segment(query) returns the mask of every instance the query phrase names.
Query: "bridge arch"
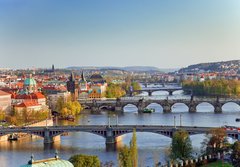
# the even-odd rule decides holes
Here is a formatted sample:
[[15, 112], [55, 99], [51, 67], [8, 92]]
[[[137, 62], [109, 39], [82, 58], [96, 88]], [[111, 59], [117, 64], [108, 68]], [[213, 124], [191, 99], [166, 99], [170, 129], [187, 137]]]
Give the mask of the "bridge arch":
[[151, 108], [155, 109], [156, 112], [163, 112], [163, 108], [161, 104], [157, 103], [153, 103], [155, 102], [152, 103], [148, 103], [146, 106], [146, 108]]
[[214, 112], [214, 104], [211, 103], [206, 101], [207, 102], [204, 101], [202, 102], [201, 102], [197, 104], [196, 103], [196, 108], [197, 112]]
[[83, 109], [91, 109], [91, 106], [89, 105], [83, 104], [85, 105], [81, 105]]
[[188, 105], [182, 102], [178, 102], [173, 104], [172, 104], [171, 108], [172, 112], [188, 112], [189, 110], [189, 109]]
[[129, 104], [125, 104], [122, 108], [124, 113], [125, 112], [134, 112], [138, 111], [138, 106], [136, 104], [132, 103], [127, 103]]
[[[136, 130], [137, 135], [139, 133], [149, 133], [156, 134], [170, 138], [172, 138], [173, 132], [163, 131], [164, 130], [160, 131], [162, 130], [156, 131], [140, 131]], [[133, 131], [131, 130], [126, 130], [124, 131], [123, 129], [121, 132], [120, 130], [118, 134], [117, 131], [115, 134], [114, 132], [114, 137], [118, 137], [122, 136], [126, 134], [133, 133]]]
[[104, 105], [100, 105], [99, 108], [101, 110], [112, 110], [113, 108], [113, 106], [108, 104], [102, 104]]
[[235, 103], [237, 102], [231, 101], [229, 101], [225, 103], [222, 105], [222, 108], [223, 112], [233, 112], [240, 111], [240, 104]]
[[161, 95], [169, 95], [169, 92], [166, 90], [155, 90], [157, 91], [152, 91], [152, 95], [154, 96]]
[[[95, 136], [99, 136], [105, 139], [106, 137], [106, 131], [102, 131], [98, 130], [86, 131], [83, 130], [79, 131], [70, 131], [66, 133], [83, 133], [90, 134]], [[62, 132], [57, 134], [56, 134], [51, 137], [54, 137], [60, 135], [66, 132]]]
[[135, 96], [148, 96], [148, 91], [145, 91], [143, 90], [139, 92], [140, 93]]

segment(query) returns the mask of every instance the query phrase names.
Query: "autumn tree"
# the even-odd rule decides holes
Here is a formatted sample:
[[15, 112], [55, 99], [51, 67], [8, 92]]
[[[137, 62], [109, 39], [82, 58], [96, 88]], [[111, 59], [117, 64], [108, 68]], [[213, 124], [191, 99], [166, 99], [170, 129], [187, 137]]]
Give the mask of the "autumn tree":
[[125, 90], [124, 90], [120, 84], [116, 84], [110, 83], [107, 88], [105, 94], [106, 97], [109, 98], [119, 98], [126, 94]]
[[79, 155], [74, 155], [70, 157], [69, 161], [75, 166], [73, 167], [100, 167], [100, 163], [101, 165], [99, 158], [97, 156], [93, 156], [89, 155], [77, 154]]
[[2, 110], [0, 110], [0, 121], [3, 120], [5, 120], [5, 112]]
[[239, 167], [240, 165], [240, 141], [236, 141], [233, 146], [233, 148], [232, 146], [233, 151], [231, 155], [231, 159], [234, 166]]
[[126, 145], [121, 148], [120, 149], [118, 153], [118, 157], [119, 167], [133, 167], [132, 164], [132, 158], [131, 149], [127, 146]]
[[206, 152], [209, 153], [217, 153], [218, 151], [222, 151], [224, 147], [227, 142], [226, 137], [227, 136], [226, 132], [224, 128], [213, 128], [213, 130], [212, 128], [206, 136], [206, 138], [202, 143], [202, 147], [205, 148], [206, 148]]
[[171, 159], [175, 160], [178, 159], [184, 160], [190, 158], [191, 158], [192, 151], [192, 147], [191, 140], [190, 140], [188, 132], [187, 132], [183, 130], [179, 130], [181, 131], [176, 131], [173, 135], [171, 146], [171, 151], [170, 155]]
[[138, 149], [137, 142], [136, 129], [133, 130], [133, 135], [131, 140], [130, 143], [130, 147], [132, 159], [132, 166], [134, 167], [138, 167]]
[[79, 102], [77, 101], [72, 101], [71, 98], [70, 98], [65, 101], [64, 101], [63, 97], [59, 97], [61, 98], [58, 98], [56, 106], [57, 111], [63, 116], [65, 117], [70, 115], [74, 115], [74, 116], [78, 114], [79, 114], [82, 109], [82, 108]]

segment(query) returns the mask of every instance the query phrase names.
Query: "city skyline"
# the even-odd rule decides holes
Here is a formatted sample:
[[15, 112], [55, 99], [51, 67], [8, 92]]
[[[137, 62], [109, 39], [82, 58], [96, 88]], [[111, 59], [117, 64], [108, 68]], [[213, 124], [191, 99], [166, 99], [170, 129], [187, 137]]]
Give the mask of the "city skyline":
[[239, 59], [240, 51], [238, 45], [240, 42], [240, 10], [239, 12], [240, 2], [236, 0], [231, 1], [223, 0], [212, 0], [192, 1], [188, 0], [180, 1], [175, 0], [171, 1], [98, 1], [94, 0], [90, 1], [71, 1], [55, 0], [51, 1], [9, 0], [0, 0], [0, 68], [24, 68], [39, 67], [46, 68], [51, 66], [51, 64], [55, 64], [57, 68], [64, 68], [68, 66], [154, 66], [160, 68], [179, 68], [198, 63], [221, 61]]

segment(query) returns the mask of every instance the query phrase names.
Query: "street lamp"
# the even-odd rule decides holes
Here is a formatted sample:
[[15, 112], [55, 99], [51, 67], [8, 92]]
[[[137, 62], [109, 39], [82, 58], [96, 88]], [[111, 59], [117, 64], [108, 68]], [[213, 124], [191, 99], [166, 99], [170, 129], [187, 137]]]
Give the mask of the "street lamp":
[[46, 128], [48, 126], [47, 121], [48, 119], [46, 117]]
[[118, 115], [116, 115], [116, 125], [118, 125]]
[[176, 116], [174, 116], [174, 128], [176, 128]]
[[108, 116], [108, 127], [110, 127], [110, 116]]
[[180, 113], [180, 128], [182, 125], [182, 115]]

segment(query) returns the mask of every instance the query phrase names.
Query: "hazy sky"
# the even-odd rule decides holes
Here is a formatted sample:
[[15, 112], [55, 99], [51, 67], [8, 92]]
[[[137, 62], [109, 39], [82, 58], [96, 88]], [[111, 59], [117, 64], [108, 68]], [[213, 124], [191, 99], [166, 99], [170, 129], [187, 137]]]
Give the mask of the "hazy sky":
[[214, 61], [219, 61], [236, 59], [240, 59], [240, 0], [0, 0], [0, 67], [20, 68], [33, 67], [49, 67], [54, 63], [56, 68], [60, 68], [70, 66], [120, 66], [139, 65], [154, 66], [162, 68], [170, 68], [181, 67], [196, 63]]

